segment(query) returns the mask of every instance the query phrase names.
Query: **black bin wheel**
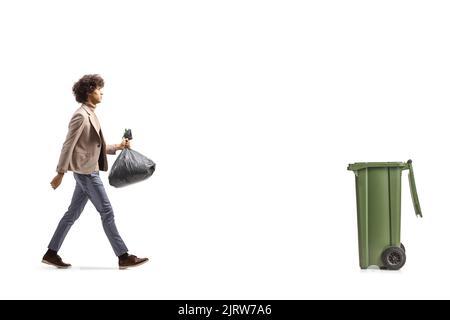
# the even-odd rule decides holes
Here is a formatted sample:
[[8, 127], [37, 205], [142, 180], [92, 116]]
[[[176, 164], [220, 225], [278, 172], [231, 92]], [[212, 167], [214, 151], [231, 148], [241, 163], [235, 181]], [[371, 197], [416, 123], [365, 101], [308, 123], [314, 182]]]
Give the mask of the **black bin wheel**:
[[400, 243], [401, 250], [402, 248], [405, 253], [406, 253], [406, 250], [404, 245], [402, 244], [404, 243]]
[[388, 247], [382, 254], [382, 261], [385, 267], [390, 270], [398, 270], [403, 267], [406, 261], [406, 256], [405, 252], [402, 248], [396, 247]]

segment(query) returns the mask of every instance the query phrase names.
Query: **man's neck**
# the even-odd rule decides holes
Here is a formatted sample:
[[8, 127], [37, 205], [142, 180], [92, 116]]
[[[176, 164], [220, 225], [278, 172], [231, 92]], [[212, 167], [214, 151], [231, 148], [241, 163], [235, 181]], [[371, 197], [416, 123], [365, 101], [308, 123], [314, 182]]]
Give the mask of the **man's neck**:
[[85, 105], [94, 109], [96, 108], [96, 105], [90, 102], [86, 102]]

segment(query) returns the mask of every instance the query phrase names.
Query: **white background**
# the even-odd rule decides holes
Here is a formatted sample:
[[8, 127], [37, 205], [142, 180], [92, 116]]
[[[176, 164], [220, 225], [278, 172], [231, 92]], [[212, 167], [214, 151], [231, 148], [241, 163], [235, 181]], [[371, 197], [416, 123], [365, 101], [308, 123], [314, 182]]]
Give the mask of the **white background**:
[[[246, 299], [449, 298], [448, 245], [450, 241], [449, 162], [450, 3], [443, 1], [129, 1], [2, 1], [0, 5], [1, 188], [0, 205], [0, 298], [171, 299]], [[118, 271], [116, 259], [101, 226], [99, 215], [90, 203], [71, 230], [59, 254], [74, 267], [70, 270], [57, 270], [39, 263], [54, 230], [69, 203], [75, 183], [70, 173], [56, 192], [50, 187], [70, 117], [77, 106], [70, 90], [74, 82], [86, 73], [99, 73], [105, 78], [104, 99], [97, 111], [108, 143], [119, 143], [124, 127], [133, 129], [132, 147], [158, 163], [155, 174], [145, 182], [117, 190], [107, 184], [107, 173], [101, 174], [114, 209], [118, 227], [132, 254], [151, 257], [151, 262], [134, 270]], [[413, 161], [424, 218], [416, 220], [404, 173], [402, 236], [409, 257], [404, 268], [398, 272], [359, 269], [354, 174], [346, 169], [349, 163], [364, 161]], [[109, 156], [111, 166], [116, 156]]]

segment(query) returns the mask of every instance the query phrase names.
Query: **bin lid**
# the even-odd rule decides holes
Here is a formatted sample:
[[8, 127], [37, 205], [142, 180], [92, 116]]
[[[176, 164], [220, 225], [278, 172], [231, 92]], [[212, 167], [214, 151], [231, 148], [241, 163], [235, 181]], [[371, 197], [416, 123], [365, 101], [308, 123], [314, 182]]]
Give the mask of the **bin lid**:
[[404, 162], [357, 162], [359, 163], [349, 164], [347, 169], [350, 170], [355, 171], [367, 168], [388, 167], [396, 167], [403, 168], [403, 169], [408, 167], [408, 164]]
[[[385, 167], [386, 168], [390, 167], [395, 168], [399, 168], [403, 170], [409, 169], [409, 175], [410, 189], [415, 211], [416, 215], [422, 217], [421, 207], [418, 199], [417, 192], [412, 164], [412, 160], [408, 160], [407, 162], [360, 162], [348, 165], [348, 170], [356, 171], [368, 168], [381, 168]], [[358, 175], [357, 173], [354, 174]]]

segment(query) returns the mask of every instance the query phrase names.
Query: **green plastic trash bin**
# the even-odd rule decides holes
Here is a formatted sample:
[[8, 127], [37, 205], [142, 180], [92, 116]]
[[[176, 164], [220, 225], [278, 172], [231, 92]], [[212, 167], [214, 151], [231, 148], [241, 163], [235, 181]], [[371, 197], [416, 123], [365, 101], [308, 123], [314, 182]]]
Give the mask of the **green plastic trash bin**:
[[406, 260], [405, 249], [400, 239], [401, 221], [401, 175], [403, 170], [409, 170], [409, 179], [410, 189], [416, 215], [422, 217], [421, 209], [417, 195], [411, 159], [407, 162], [374, 162], [349, 164], [348, 169], [355, 173], [356, 187], [358, 236], [359, 250], [359, 258], [360, 268], [365, 269], [372, 265], [393, 270], [398, 270], [403, 266]]

